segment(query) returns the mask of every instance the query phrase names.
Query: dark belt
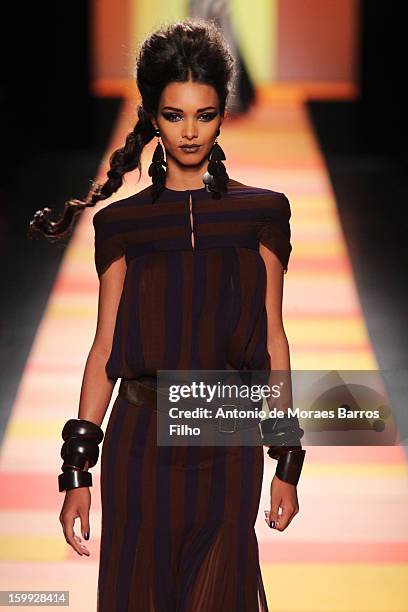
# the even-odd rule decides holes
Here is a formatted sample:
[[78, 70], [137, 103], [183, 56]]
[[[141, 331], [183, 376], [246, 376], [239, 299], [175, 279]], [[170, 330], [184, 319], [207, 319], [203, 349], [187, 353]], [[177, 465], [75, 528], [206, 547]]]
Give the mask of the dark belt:
[[[157, 411], [157, 388], [156, 390], [157, 379], [153, 377], [144, 377], [137, 379], [122, 379], [118, 391], [119, 395], [128, 401], [128, 402], [137, 406], [145, 406]], [[259, 428], [259, 421], [255, 418], [235, 418], [219, 417], [216, 419], [195, 419], [193, 423], [213, 428], [217, 428], [218, 432], [227, 434], [250, 428]]]
[[157, 410], [157, 393], [156, 389], [152, 384], [156, 379], [121, 379], [118, 394], [129, 402], [138, 406], [147, 406], [152, 409]]

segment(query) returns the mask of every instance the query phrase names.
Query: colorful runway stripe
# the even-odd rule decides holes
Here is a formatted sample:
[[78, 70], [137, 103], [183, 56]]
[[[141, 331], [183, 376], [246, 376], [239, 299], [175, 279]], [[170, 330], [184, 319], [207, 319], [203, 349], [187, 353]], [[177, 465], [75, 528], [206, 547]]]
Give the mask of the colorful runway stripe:
[[[0, 461], [0, 589], [70, 589], [72, 611], [85, 612], [95, 609], [100, 527], [99, 471], [95, 469], [92, 493], [90, 558], [78, 556], [65, 542], [58, 518], [64, 496], [57, 491], [57, 476], [60, 470], [61, 427], [67, 419], [77, 415], [81, 378], [95, 329], [98, 283], [93, 260], [92, 216], [100, 207], [84, 212], [65, 256], [25, 368], [2, 447]], [[269, 487], [276, 463], [265, 456], [264, 488], [256, 527], [266, 591], [271, 612], [406, 612], [408, 608], [408, 524], [406, 512], [408, 502], [407, 465], [403, 452], [398, 447], [309, 447], [304, 471], [298, 489], [300, 512], [283, 534], [267, 528], [262, 511], [268, 507]], [[293, 251], [285, 281], [284, 315], [293, 369], [378, 369], [378, 365], [370, 343], [325, 164], [302, 101], [304, 92], [293, 87], [283, 92], [277, 87], [261, 93], [259, 103], [245, 118], [224, 123], [220, 142], [227, 155], [228, 174], [239, 181], [284, 192], [291, 202]], [[122, 143], [132, 124], [135, 99], [129, 95], [100, 168], [98, 180], [102, 180], [110, 152]], [[124, 198], [148, 185], [146, 177], [138, 184], [135, 173], [126, 177], [126, 183], [114, 199]], [[144, 169], [149, 162], [154, 148], [150, 144], [144, 154]]]

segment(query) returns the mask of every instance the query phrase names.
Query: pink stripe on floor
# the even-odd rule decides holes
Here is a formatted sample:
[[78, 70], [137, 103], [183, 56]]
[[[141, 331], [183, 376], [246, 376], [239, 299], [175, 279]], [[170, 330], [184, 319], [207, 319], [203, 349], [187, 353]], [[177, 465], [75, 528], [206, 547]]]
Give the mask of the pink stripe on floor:
[[299, 541], [291, 542], [285, 540], [284, 532], [275, 532], [276, 540], [271, 544], [264, 542], [260, 550], [260, 563], [363, 563], [408, 563], [408, 542], [346, 542], [327, 542], [311, 541], [303, 542]]
[[[64, 494], [58, 491], [58, 483], [57, 478], [59, 471], [55, 474], [46, 475], [40, 474], [27, 474], [15, 472], [4, 472], [0, 473], [0, 509], [10, 509], [15, 508], [20, 510], [30, 508], [38, 510], [45, 509], [57, 509], [63, 504]], [[94, 484], [92, 488], [92, 505], [96, 510], [100, 510], [100, 495], [99, 478], [94, 478]]]

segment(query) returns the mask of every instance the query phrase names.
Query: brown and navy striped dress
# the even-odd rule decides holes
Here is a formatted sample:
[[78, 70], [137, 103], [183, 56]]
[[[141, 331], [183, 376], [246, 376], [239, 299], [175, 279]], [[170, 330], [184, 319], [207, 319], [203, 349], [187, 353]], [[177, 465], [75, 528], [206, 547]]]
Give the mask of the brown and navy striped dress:
[[[259, 249], [260, 242], [276, 254], [286, 272], [290, 254], [290, 204], [284, 193], [248, 186], [230, 178], [227, 192], [217, 201], [205, 188], [181, 191], [166, 188], [153, 204], [150, 187], [107, 206], [94, 215], [96, 268], [99, 277], [116, 258], [126, 256], [127, 269], [117, 315], [112, 349], [105, 370], [110, 379], [155, 379], [159, 370], [268, 370], [271, 364], [267, 346], [267, 315], [265, 305], [266, 271]], [[264, 446], [159, 446], [156, 437], [156, 412], [148, 406], [136, 406], [118, 394], [111, 411], [102, 448], [101, 463], [102, 524], [98, 586], [98, 612], [268, 612], [258, 555], [258, 545], [254, 527], [259, 507], [264, 465]]]

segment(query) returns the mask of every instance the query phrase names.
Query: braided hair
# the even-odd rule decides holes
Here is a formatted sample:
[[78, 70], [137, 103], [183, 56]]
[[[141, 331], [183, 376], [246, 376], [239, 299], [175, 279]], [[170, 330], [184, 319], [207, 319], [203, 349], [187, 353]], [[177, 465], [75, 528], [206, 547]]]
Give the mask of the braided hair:
[[46, 208], [36, 211], [29, 225], [28, 237], [39, 232], [50, 241], [55, 241], [65, 236], [72, 230], [75, 220], [85, 208], [95, 206], [97, 202], [109, 198], [122, 186], [124, 174], [138, 168], [140, 181], [142, 171], [141, 156], [143, 149], [155, 136], [155, 130], [151, 118], [157, 114], [162, 91], [171, 82], [186, 82], [191, 79], [196, 82], [212, 85], [218, 93], [220, 114], [224, 115], [227, 98], [232, 87], [234, 72], [234, 60], [227, 44], [215, 22], [196, 17], [183, 20], [163, 25], [143, 40], [140, 46], [136, 62], [136, 83], [142, 99], [137, 110], [138, 119], [132, 131], [128, 133], [124, 146], [114, 151], [110, 157], [106, 180], [102, 185], [93, 181], [89, 193], [83, 200], [71, 199], [67, 201], [61, 214], [55, 221], [48, 219], [52, 209]]

